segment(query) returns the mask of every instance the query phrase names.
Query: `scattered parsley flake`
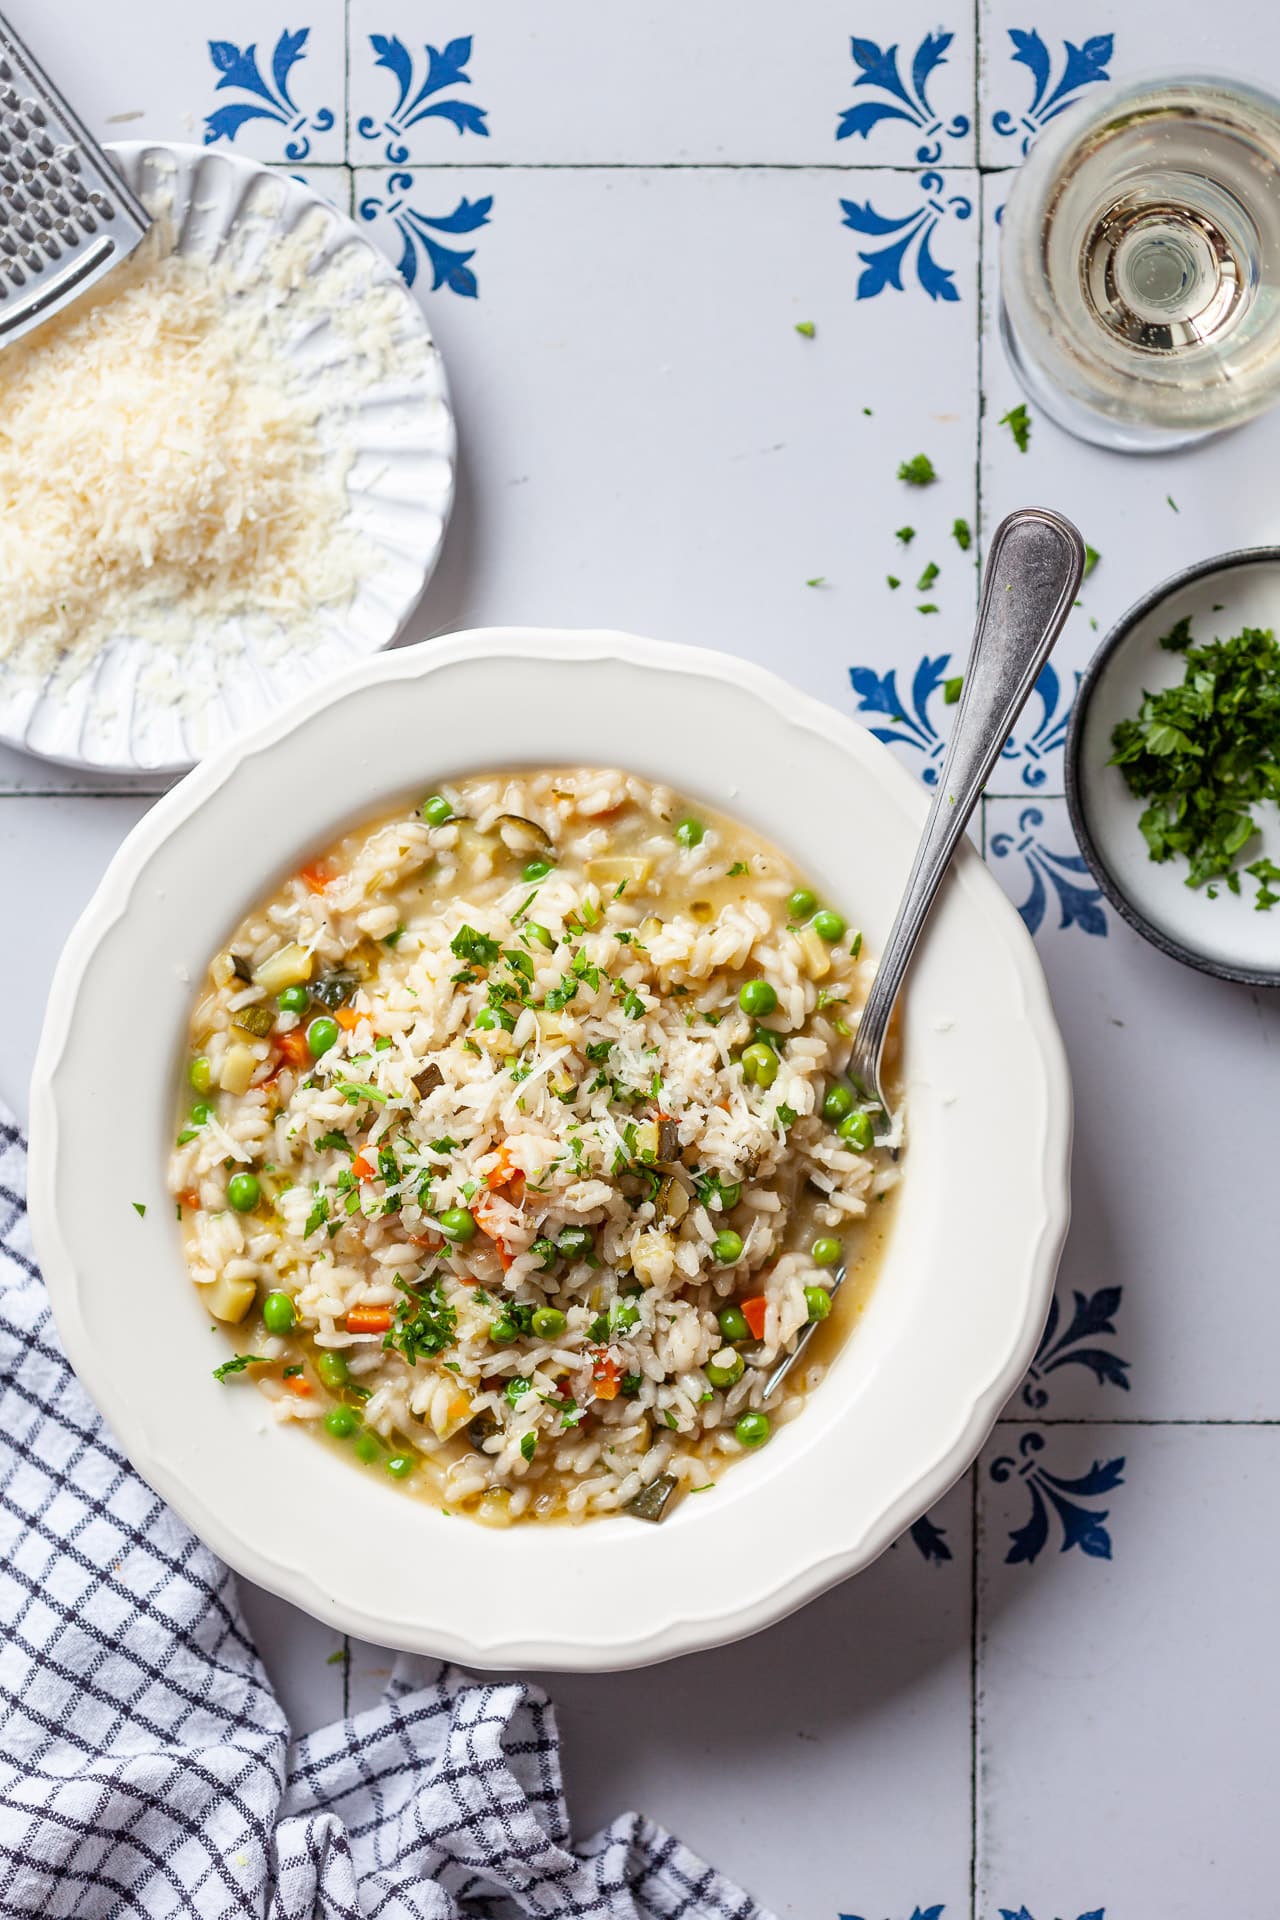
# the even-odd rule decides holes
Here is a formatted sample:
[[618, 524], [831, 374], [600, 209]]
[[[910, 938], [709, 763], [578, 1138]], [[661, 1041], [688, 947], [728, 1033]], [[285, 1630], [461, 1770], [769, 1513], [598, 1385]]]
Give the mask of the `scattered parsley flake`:
[[908, 485], [921, 488], [933, 483], [938, 477], [931, 461], [927, 455], [919, 454], [902, 462], [897, 471], [898, 479]]
[[949, 706], [957, 704], [960, 698], [963, 687], [964, 679], [963, 675], [946, 678], [943, 684], [944, 690], [944, 703]]
[[900, 578], [887, 574], [886, 578], [889, 588], [895, 590], [900, 587], [901, 583]]
[[825, 587], [827, 583], [825, 576], [817, 576], [809, 578], [805, 582], [806, 586], [812, 588], [820, 588]]
[[1020, 403], [1000, 418], [999, 424], [1009, 426], [1015, 443], [1019, 451], [1025, 454], [1028, 448], [1032, 422], [1025, 403]]
[[914, 538], [916, 531], [913, 527], [907, 525], [896, 530], [895, 537], [905, 546], [909, 545]]
[[145, 1218], [147, 1208], [145, 1203], [133, 1202], [132, 1205], [134, 1212], [141, 1218]]
[[268, 1356], [255, 1354], [238, 1354], [225, 1361], [213, 1370], [213, 1377], [220, 1382], [224, 1382], [230, 1377], [245, 1371], [252, 1365], [269, 1363]]
[[917, 606], [917, 611], [923, 614], [934, 614], [938, 613], [940, 609], [936, 603], [924, 603]]
[[749, 869], [746, 863], [740, 860], [734, 862], [727, 871], [727, 877], [736, 877], [748, 873]]
[[1176, 513], [1181, 512], [1171, 495], [1166, 495], [1166, 501], [1170, 508]]
[[526, 1462], [532, 1461], [537, 1446], [538, 1436], [536, 1430], [530, 1429], [523, 1434], [520, 1441], [520, 1451], [523, 1458]]
[[406, 930], [403, 924], [396, 928], [384, 938], [383, 944], [390, 948], [396, 947]]
[[795, 324], [795, 331], [800, 335], [808, 339], [813, 339], [816, 335], [816, 324], [811, 321], [803, 321]]
[[924, 568], [916, 584], [916, 591], [928, 592], [938, 577], [940, 570], [938, 564], [931, 561]]
[[346, 1648], [337, 1648], [326, 1657], [326, 1664], [330, 1666], [340, 1665], [346, 1660]]
[[963, 551], [968, 551], [972, 542], [971, 530], [968, 521], [962, 518], [958, 518], [953, 522], [952, 535], [958, 547]]
[[465, 922], [450, 942], [450, 950], [458, 959], [477, 965], [489, 966], [499, 956], [500, 943], [496, 940], [481, 934]]
[[1168, 632], [1158, 638], [1158, 644], [1164, 651], [1185, 652], [1192, 642], [1190, 615], [1182, 617]]
[[1101, 557], [1099, 551], [1086, 542], [1085, 547], [1085, 557], [1083, 571], [1083, 578], [1088, 578], [1092, 573]]

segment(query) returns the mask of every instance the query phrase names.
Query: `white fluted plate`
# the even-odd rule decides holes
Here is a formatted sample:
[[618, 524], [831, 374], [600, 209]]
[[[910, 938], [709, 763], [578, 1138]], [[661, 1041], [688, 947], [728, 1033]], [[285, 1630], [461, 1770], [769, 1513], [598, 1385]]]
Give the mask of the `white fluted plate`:
[[[107, 148], [120, 172], [140, 198], [169, 202], [180, 253], [210, 257], [237, 240], [252, 222], [252, 244], [263, 249], [310, 219], [316, 238], [309, 271], [344, 254], [344, 292], [354, 303], [376, 288], [390, 288], [403, 304], [402, 340], [423, 343], [412, 373], [349, 389], [359, 394], [343, 439], [355, 455], [347, 478], [348, 524], [359, 530], [371, 558], [351, 601], [312, 618], [304, 635], [278, 623], [226, 621], [179, 650], [123, 632], [114, 635], [73, 678], [63, 670], [36, 681], [0, 664], [0, 742], [77, 769], [109, 775], [183, 771], [313, 685], [391, 644], [402, 630], [437, 562], [454, 492], [455, 434], [443, 365], [424, 317], [394, 268], [351, 220], [301, 181], [248, 159], [184, 144], [125, 142]], [[289, 350], [340, 378], [344, 357], [356, 357], [350, 336], [324, 322], [300, 330]]]

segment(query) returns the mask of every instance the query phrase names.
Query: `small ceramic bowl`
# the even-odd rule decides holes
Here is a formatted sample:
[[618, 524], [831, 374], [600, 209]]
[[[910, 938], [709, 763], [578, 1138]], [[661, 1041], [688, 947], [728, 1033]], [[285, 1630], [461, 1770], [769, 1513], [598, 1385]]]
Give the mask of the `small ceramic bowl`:
[[[1146, 803], [1131, 794], [1120, 769], [1110, 764], [1113, 729], [1121, 719], [1136, 715], [1144, 695], [1182, 682], [1186, 668], [1186, 653], [1162, 648], [1159, 640], [1184, 618], [1190, 619], [1192, 645], [1227, 638], [1246, 627], [1280, 627], [1280, 548], [1266, 547], [1207, 558], [1164, 582], [1129, 610], [1101, 643], [1081, 681], [1072, 710], [1065, 751], [1066, 792], [1071, 819], [1084, 858], [1117, 912], [1161, 952], [1214, 976], [1255, 986], [1280, 987], [1280, 907], [1257, 912], [1255, 883], [1245, 876], [1239, 893], [1187, 886], [1185, 861], [1152, 862], [1138, 823]], [[1258, 809], [1261, 832], [1249, 848], [1245, 863], [1264, 856], [1280, 863], [1280, 814], [1270, 805]]]

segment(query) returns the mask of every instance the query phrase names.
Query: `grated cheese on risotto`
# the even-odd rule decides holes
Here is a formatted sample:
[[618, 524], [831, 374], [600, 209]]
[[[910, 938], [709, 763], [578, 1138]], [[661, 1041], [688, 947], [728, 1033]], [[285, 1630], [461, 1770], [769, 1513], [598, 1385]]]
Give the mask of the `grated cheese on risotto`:
[[[321, 610], [349, 604], [367, 564], [366, 545], [348, 525], [347, 475], [353, 459], [343, 423], [362, 390], [421, 359], [421, 345], [402, 332], [404, 296], [390, 286], [359, 287], [351, 248], [314, 265], [329, 223], [319, 212], [264, 247], [251, 220], [214, 261], [174, 253], [172, 224], [161, 217], [137, 253], [89, 294], [0, 356], [0, 662], [29, 675], [82, 670], [107, 638], [119, 633], [179, 646], [230, 622], [286, 624], [295, 638]], [[299, 339], [329, 328], [342, 342], [340, 383], [320, 352], [297, 352]]]
[[784, 1387], [770, 1390], [771, 1373], [838, 1301], [845, 1323], [865, 1292], [898, 1168], [896, 1143], [876, 1144], [873, 1118], [840, 1076], [873, 971], [857, 934], [776, 849], [722, 815], [681, 810], [670, 791], [621, 772], [578, 769], [469, 777], [341, 841], [248, 915], [214, 963], [192, 1017], [187, 1096], [171, 1167], [191, 1277], [210, 1315], [238, 1332], [219, 1379], [257, 1383], [278, 1418], [316, 1431], [364, 1466], [490, 1525], [620, 1512], [659, 1520], [684, 1491], [708, 1491], [726, 1465], [758, 1451], [822, 1376], [811, 1347]]

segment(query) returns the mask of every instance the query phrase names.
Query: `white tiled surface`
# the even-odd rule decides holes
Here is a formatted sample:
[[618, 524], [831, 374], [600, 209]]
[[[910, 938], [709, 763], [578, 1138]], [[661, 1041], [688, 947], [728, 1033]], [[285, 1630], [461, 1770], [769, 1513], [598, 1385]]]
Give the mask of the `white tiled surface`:
[[[1074, 1217], [1052, 1334], [982, 1459], [932, 1518], [860, 1579], [752, 1642], [637, 1675], [556, 1678], [574, 1815], [584, 1831], [628, 1803], [668, 1821], [785, 1915], [828, 1920], [1276, 1920], [1272, 1511], [1280, 1485], [1280, 1329], [1273, 1212], [1280, 1005], [1178, 970], [1115, 921], [1078, 862], [1062, 797], [1062, 729], [1078, 671], [1107, 625], [1156, 578], [1203, 553], [1280, 538], [1280, 419], [1178, 458], [1128, 462], [1073, 443], [1037, 417], [1025, 456], [998, 421], [1018, 397], [993, 327], [997, 225], [1008, 172], [1057, 103], [1154, 63], [1280, 69], [1280, 29], [1239, 0], [1205, 13], [1180, 0], [1151, 15], [1115, 0], [981, 0], [928, 15], [917, 5], [650, 0], [644, 7], [455, 0], [431, 14], [405, 0], [192, 0], [183, 8], [126, 0], [8, 0], [7, 9], [104, 137], [209, 138], [304, 173], [368, 227], [414, 278], [447, 357], [462, 437], [459, 510], [415, 633], [500, 621], [612, 624], [742, 652], [869, 722], [924, 779], [934, 774], [949, 720], [940, 683], [966, 644], [977, 574], [949, 531], [958, 516], [979, 530], [1027, 498], [1071, 512], [1103, 558], [991, 789], [978, 830], [993, 870], [1035, 931], [1073, 1063], [1078, 1106]], [[48, 973], [71, 920], [147, 798], [0, 752], [0, 871], [23, 928], [0, 944], [0, 1094], [21, 1109]], [[267, 1595], [245, 1596], [269, 1666], [299, 1727], [369, 1703], [385, 1683], [391, 1656], [338, 1638]], [[900, 460], [925, 450], [941, 482], [915, 494], [893, 478]]]

